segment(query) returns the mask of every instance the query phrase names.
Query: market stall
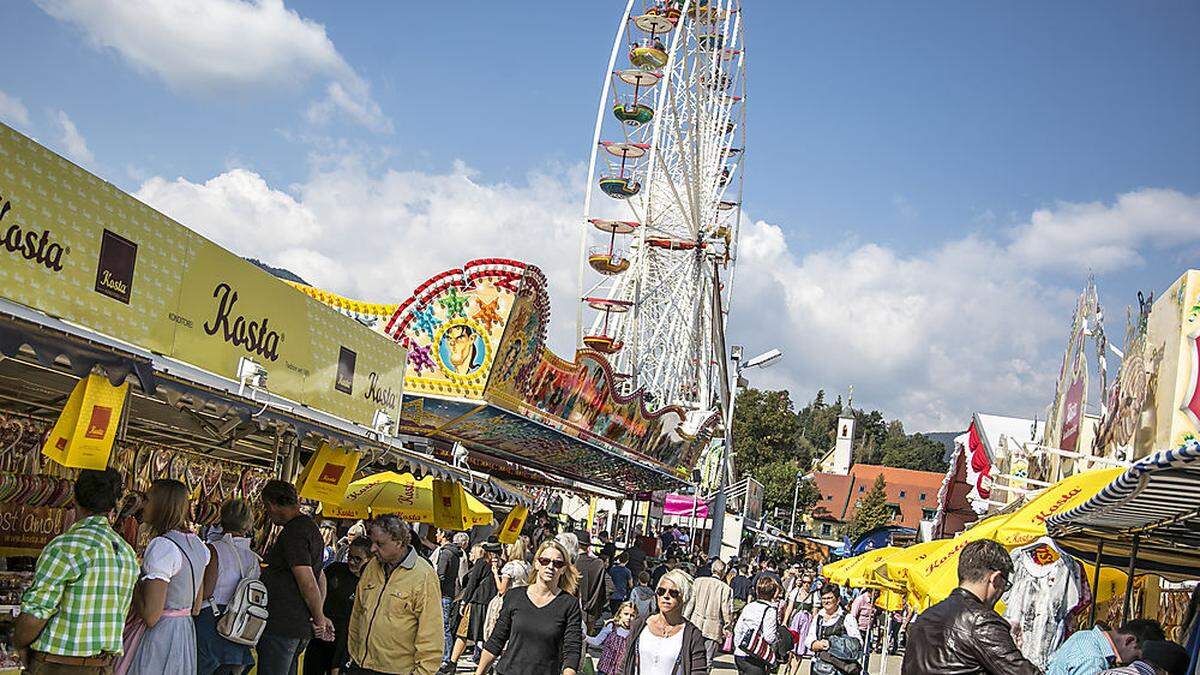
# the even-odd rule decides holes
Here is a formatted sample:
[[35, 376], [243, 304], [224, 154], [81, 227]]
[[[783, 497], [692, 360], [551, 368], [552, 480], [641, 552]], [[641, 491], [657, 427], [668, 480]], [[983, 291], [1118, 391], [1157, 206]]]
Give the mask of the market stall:
[[[259, 487], [271, 477], [297, 481], [304, 493], [306, 472], [323, 452], [354, 458], [341, 464], [350, 474], [396, 468], [468, 488], [490, 502], [515, 506], [529, 497], [486, 475], [447, 465], [396, 434], [406, 355], [403, 347], [315, 301], [7, 127], [0, 125], [0, 211], [13, 241], [34, 242], [35, 249], [0, 249], [0, 525], [0, 655], [6, 660], [9, 624], [40, 549], [73, 522], [72, 483], [80, 468], [116, 468], [124, 474], [127, 492], [115, 526], [139, 551], [145, 537], [136, 519], [149, 483], [158, 478], [178, 479], [190, 488], [195, 526], [214, 523], [223, 500], [240, 496], [256, 501]], [[264, 546], [272, 530], [260, 514], [257, 545]], [[0, 672], [12, 662], [0, 659]]]
[[[1193, 439], [1179, 449], [1162, 452], [1142, 459], [1118, 475], [1096, 495], [1074, 508], [1051, 517], [1048, 522], [1050, 534], [1067, 551], [1093, 563], [1097, 569], [1119, 569], [1129, 575], [1152, 574], [1168, 580], [1194, 582], [1200, 578], [1200, 443]], [[1155, 615], [1181, 643], [1192, 637], [1180, 634], [1182, 613], [1177, 605], [1186, 607], [1190, 594], [1189, 588], [1178, 588], [1164, 603], [1156, 586], [1128, 587], [1121, 604], [1119, 617]], [[1159, 611], [1149, 611], [1152, 600]]]

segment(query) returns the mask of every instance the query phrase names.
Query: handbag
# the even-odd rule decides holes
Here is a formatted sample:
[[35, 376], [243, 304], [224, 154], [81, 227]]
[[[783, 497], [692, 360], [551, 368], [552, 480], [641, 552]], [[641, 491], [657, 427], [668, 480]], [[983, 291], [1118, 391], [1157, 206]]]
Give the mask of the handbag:
[[[826, 672], [834, 672], [844, 675], [860, 675], [862, 671], [862, 666], [857, 659], [851, 660], [843, 659], [833, 655], [830, 650], [822, 650], [815, 655], [814, 660], [830, 666], [819, 670]], [[845, 615], [839, 615], [839, 619], [831, 626], [818, 624], [818, 635], [820, 639], [831, 640], [836, 637], [846, 637], [843, 620]], [[861, 656], [862, 647], [861, 642], [858, 650]], [[819, 672], [814, 663], [813, 672]], [[819, 616], [813, 620], [820, 622]]]
[[471, 611], [472, 607], [470, 603], [466, 603], [464, 606], [462, 615], [456, 633], [456, 637], [466, 640], [469, 631]]
[[776, 663], [776, 654], [771, 642], [767, 641], [762, 634], [762, 628], [765, 621], [767, 612], [772, 608], [764, 603], [765, 608], [759, 626], [750, 632], [744, 635], [738, 647], [749, 656], [771, 666]]

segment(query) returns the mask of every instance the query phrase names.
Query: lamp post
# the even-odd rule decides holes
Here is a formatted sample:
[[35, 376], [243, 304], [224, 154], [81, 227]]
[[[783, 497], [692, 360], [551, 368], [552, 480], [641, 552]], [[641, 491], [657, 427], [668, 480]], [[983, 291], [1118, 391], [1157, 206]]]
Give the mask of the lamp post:
[[[735, 398], [731, 389], [731, 383], [723, 376], [720, 394], [724, 417], [724, 439], [719, 464], [720, 475], [718, 492], [714, 503], [708, 555], [712, 558], [720, 556], [722, 543], [727, 502], [725, 493], [728, 485], [728, 454], [732, 445], [732, 429]], [[782, 352], [774, 348], [742, 363], [743, 347], [735, 344], [731, 349], [730, 357], [734, 364], [732, 388], [735, 390], [743, 385], [742, 372], [748, 369], [770, 367], [782, 357]]]
[[795, 478], [793, 500], [793, 505], [790, 522], [789, 530], [789, 534], [794, 537], [795, 533], [795, 522], [798, 503], [798, 489], [801, 481], [805, 474], [801, 471], [796, 471]]

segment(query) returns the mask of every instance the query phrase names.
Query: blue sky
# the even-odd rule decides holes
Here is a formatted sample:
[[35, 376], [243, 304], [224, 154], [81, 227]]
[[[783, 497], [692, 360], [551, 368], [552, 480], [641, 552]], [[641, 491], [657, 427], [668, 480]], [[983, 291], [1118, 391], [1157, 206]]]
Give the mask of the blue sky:
[[[745, 228], [732, 333], [750, 349], [784, 347], [787, 360], [755, 382], [790, 387], [797, 399], [855, 384], [857, 400], [903, 418], [914, 428], [947, 428], [974, 409], [1033, 416], [1050, 400], [1073, 295], [1094, 268], [1114, 333], [1137, 289], [1162, 290], [1200, 256], [1200, 4], [1183, 2], [821, 3], [745, 0], [750, 83]], [[603, 70], [622, 3], [607, 1], [518, 6], [508, 3], [372, 3], [193, 1], [44, 0], [6, 3], [0, 25], [0, 117], [234, 250], [269, 258], [336, 290], [377, 300], [398, 300], [423, 278], [475, 256], [511, 254], [546, 267], [554, 289], [556, 346], [568, 349], [573, 328], [574, 261], [583, 173]]]

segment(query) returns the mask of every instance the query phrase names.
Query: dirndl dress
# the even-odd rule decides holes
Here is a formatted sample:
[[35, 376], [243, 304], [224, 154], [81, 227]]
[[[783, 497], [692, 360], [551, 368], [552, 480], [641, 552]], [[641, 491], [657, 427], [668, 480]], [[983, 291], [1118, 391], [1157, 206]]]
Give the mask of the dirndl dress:
[[812, 656], [805, 643], [805, 638], [811, 625], [812, 619], [812, 614], [808, 611], [804, 609], [799, 609], [793, 612], [788, 628], [799, 635], [800, 639], [796, 640], [793, 649], [793, 653], [799, 657]]
[[615, 627], [605, 639], [601, 646], [602, 654], [596, 667], [596, 671], [604, 675], [617, 675], [623, 671], [623, 664], [629, 632], [624, 636], [619, 635]]

